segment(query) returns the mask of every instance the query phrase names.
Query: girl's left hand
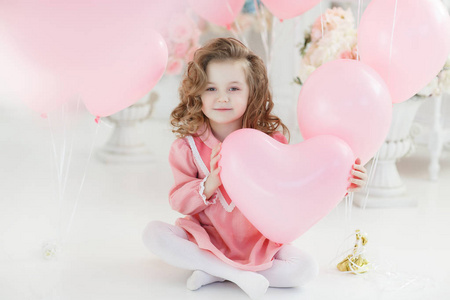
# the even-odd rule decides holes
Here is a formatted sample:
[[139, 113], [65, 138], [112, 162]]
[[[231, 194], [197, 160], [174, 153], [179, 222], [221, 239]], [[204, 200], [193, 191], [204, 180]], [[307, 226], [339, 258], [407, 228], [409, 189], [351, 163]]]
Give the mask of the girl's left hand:
[[352, 176], [349, 180], [350, 184], [347, 190], [348, 192], [352, 192], [359, 191], [366, 185], [367, 181], [367, 172], [365, 168], [361, 165], [361, 159], [357, 158], [351, 172]]

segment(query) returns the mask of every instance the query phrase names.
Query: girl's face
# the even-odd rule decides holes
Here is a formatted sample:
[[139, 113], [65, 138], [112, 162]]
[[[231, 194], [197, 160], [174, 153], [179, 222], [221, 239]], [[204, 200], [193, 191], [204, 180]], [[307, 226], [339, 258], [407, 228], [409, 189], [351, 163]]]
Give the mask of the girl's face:
[[234, 127], [242, 127], [242, 118], [247, 106], [249, 95], [249, 87], [246, 80], [245, 68], [244, 61], [212, 61], [208, 63], [206, 71], [208, 82], [204, 91], [200, 94], [202, 101], [202, 111], [208, 118], [211, 124], [216, 126], [225, 125], [231, 125]]

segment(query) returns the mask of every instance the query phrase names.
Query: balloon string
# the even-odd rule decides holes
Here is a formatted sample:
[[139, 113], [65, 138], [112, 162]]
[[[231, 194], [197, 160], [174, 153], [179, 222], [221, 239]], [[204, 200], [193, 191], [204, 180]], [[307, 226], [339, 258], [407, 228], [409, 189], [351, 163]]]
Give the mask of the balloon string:
[[349, 192], [345, 198], [345, 225], [344, 232], [349, 232], [351, 227], [352, 213], [352, 209], [354, 194], [353, 192]]
[[63, 180], [62, 176], [63, 172], [65, 152], [66, 140], [66, 127], [65, 108], [66, 105], [65, 105], [64, 103], [61, 109], [61, 119], [63, 122], [63, 136], [61, 152], [60, 158], [59, 169], [59, 175], [61, 179], [62, 180]]
[[397, 10], [398, 4], [398, 0], [395, 1], [394, 16], [393, 21], [391, 34], [390, 41], [389, 57], [388, 72], [388, 85], [391, 81], [391, 62], [393, 45], [394, 35], [396, 22]]
[[269, 59], [267, 65], [267, 70], [268, 74], [270, 74], [272, 66], [273, 54], [273, 48], [275, 43], [275, 39], [277, 36], [275, 32], [276, 27], [275, 24], [279, 20], [274, 16], [276, 15], [273, 15], [272, 20], [271, 29], [271, 33], [269, 51]]
[[237, 21], [234, 21], [234, 23], [236, 26], [238, 30], [238, 32], [231, 27], [227, 28], [233, 35], [234, 37], [235, 38], [243, 42], [245, 46], [249, 47], [248, 43]]
[[[337, 261], [343, 259], [341, 258], [346, 257], [349, 252], [351, 253], [351, 258], [360, 257], [364, 257], [367, 251], [365, 246], [361, 242], [357, 240], [355, 245], [350, 239], [356, 235], [354, 231], [344, 238], [344, 239], [336, 252], [336, 256], [330, 261], [329, 261], [328, 265], [330, 269], [336, 269]], [[362, 270], [367, 271], [374, 270], [372, 263], [368, 262], [368, 264], [363, 267], [359, 266], [353, 262], [354, 261], [350, 259], [347, 261], [351, 264], [349, 265], [350, 269], [349, 271], [340, 271], [340, 273], [351, 273], [357, 275], [362, 275], [365, 273], [360, 271]], [[346, 249], [341, 251], [345, 244]]]
[[349, 192], [347, 196], [345, 198], [345, 217], [348, 224], [351, 220], [351, 214], [352, 210], [353, 198], [354, 193], [353, 192]]
[[57, 179], [57, 183], [59, 208], [58, 213], [59, 211], [59, 228], [62, 228], [63, 217], [62, 216], [63, 211], [63, 206], [65, 195], [65, 191], [67, 184], [68, 174], [70, 166], [73, 147], [74, 134], [72, 134], [71, 142], [70, 143], [69, 156], [67, 160], [66, 159], [67, 130], [67, 106], [65, 103], [61, 108], [61, 119], [63, 123], [63, 133], [62, 131], [63, 138], [63, 143], [60, 150], [60, 154], [58, 157], [58, 152], [56, 148], [56, 143], [55, 138], [53, 132], [53, 128], [51, 119], [48, 115], [47, 118], [51, 135], [51, 140], [56, 171]]
[[[322, 42], [325, 33], [324, 32], [325, 28], [324, 27], [324, 13], [322, 5], [322, 1], [319, 2], [320, 9], [321, 27], [321, 40]], [[326, 47], [328, 54], [329, 57], [331, 57], [331, 47]], [[317, 42], [320, 43], [320, 41]]]
[[[62, 108], [63, 131], [63, 144], [61, 152], [60, 171], [61, 177], [61, 181], [67, 182], [67, 176], [65, 176], [64, 173], [67, 175], [67, 172], [68, 166], [65, 166], [66, 160], [66, 155], [67, 133], [67, 122], [69, 118], [67, 117], [68, 113], [67, 111], [66, 113], [67, 106], [65, 103]], [[62, 184], [61, 193], [64, 198], [65, 183], [61, 183]], [[70, 153], [72, 150], [73, 134], [70, 149]], [[66, 161], [69, 166], [70, 162], [70, 158]], [[66, 171], [66, 172], [64, 172], [64, 168]]]
[[370, 186], [372, 182], [376, 169], [378, 162], [380, 151], [377, 151], [377, 152], [372, 160], [372, 162], [368, 177], [368, 180], [366, 185], [364, 189], [365, 195], [362, 204], [363, 204], [362, 207], [363, 211], [365, 209], [368, 201], [368, 199], [370, 192]]
[[[362, 6], [361, 4], [361, 0], [358, 0], [358, 7], [357, 24], [357, 30], [359, 27], [361, 15]], [[356, 57], [357, 55], [356, 60], [360, 61], [358, 60], [360, 60], [359, 51], [359, 47], [357, 42], [356, 44]]]
[[258, 5], [257, 0], [254, 0], [255, 9], [257, 13], [257, 18], [263, 30], [258, 30], [260, 31], [261, 39], [265, 53], [266, 59], [266, 66], [268, 69], [269, 57], [269, 52], [268, 35], [268, 31], [267, 24], [265, 18], [263, 21], [263, 15], [261, 7]]
[[354, 192], [351, 192], [350, 194], [349, 209], [350, 207], [349, 212], [349, 221], [351, 221], [352, 213], [353, 202], [354, 196]]
[[[50, 131], [51, 139], [51, 144], [53, 152], [53, 157], [56, 171], [57, 189], [58, 197], [59, 217], [60, 215], [59, 221], [59, 225], [61, 225], [62, 217], [61, 218], [63, 204], [61, 186], [61, 180], [59, 172], [58, 161], [55, 138], [54, 137], [53, 128], [51, 120], [50, 115], [47, 115], [47, 119]], [[58, 227], [61, 228], [61, 226]]]
[[[72, 135], [70, 145], [69, 153], [66, 170], [65, 171], [63, 189], [63, 194], [64, 196], [65, 192], [69, 175], [70, 165], [71, 167], [73, 149], [74, 139], [75, 135], [72, 129]], [[79, 107], [80, 101], [80, 97], [78, 97], [77, 100], [77, 104], [75, 116], [78, 116]]]
[[[364, 279], [377, 284], [378, 288], [381, 292], [386, 291], [394, 292], [403, 290], [415, 283], [415, 287], [410, 288], [411, 292], [413, 290], [428, 288], [435, 288], [438, 286], [435, 280], [427, 277], [419, 277], [393, 271], [389, 268], [384, 267], [378, 264], [368, 261], [366, 265], [362, 268], [354, 263], [352, 259], [348, 259], [350, 271], [339, 271], [338, 274], [347, 273], [351, 273], [355, 275], [364, 276]], [[328, 266], [329, 270], [337, 270], [337, 262], [341, 260], [345, 257], [354, 258], [357, 257], [361, 257], [365, 258], [367, 251], [366, 246], [360, 243], [355, 252], [355, 247], [347, 246], [347, 242], [352, 237], [354, 237], [354, 233], [352, 233], [346, 237], [336, 252], [336, 256], [331, 260], [329, 261]], [[341, 251], [345, 246], [346, 250]], [[348, 253], [351, 253], [349, 257]]]
[[322, 1], [319, 2], [320, 9], [321, 25], [321, 38], [322, 40], [324, 35], [323, 16], [323, 12]]
[[77, 208], [79, 202], [79, 198], [83, 187], [86, 176], [87, 170], [93, 151], [98, 131], [99, 125], [97, 122], [96, 129], [90, 149], [88, 159], [85, 166], [81, 183], [76, 197], [74, 206], [72, 210], [71, 214], [67, 227], [66, 231], [64, 235], [60, 237], [61, 243], [64, 242], [65, 239], [68, 235], [70, 231]]
[[360, 19], [361, 9], [361, 0], [358, 0], [357, 19], [357, 29], [359, 26]]
[[53, 154], [53, 156], [56, 169], [56, 173], [58, 182], [60, 181], [60, 176], [58, 162], [58, 157], [56, 149], [56, 144], [53, 132], [53, 128], [51, 124], [51, 119], [49, 115], [48, 114], [47, 119], [50, 129], [52, 148], [54, 156]]
[[[60, 153], [60, 160], [59, 169], [60, 179], [58, 188], [60, 192], [59, 198], [61, 198], [59, 200], [61, 204], [61, 209], [63, 208], [65, 195], [64, 196], [63, 186], [63, 182], [65, 179], [63, 176], [64, 162], [65, 154], [66, 148], [65, 150], [66, 142], [66, 121], [65, 110], [66, 104], [62, 104], [64, 105], [61, 108], [61, 119], [63, 124], [62, 129], [63, 129], [62, 134], [62, 145]], [[60, 224], [62, 224], [62, 214], [60, 214]]]
[[348, 232], [349, 228], [348, 216], [349, 208], [349, 195], [348, 193], [345, 197], [344, 202], [345, 200], [345, 223], [344, 232]]
[[[235, 18], [234, 21], [234, 23], [238, 31], [238, 33], [230, 26], [226, 28], [231, 31], [233, 35], [236, 39], [240, 40], [248, 47], [249, 45], [241, 28], [238, 21], [237, 22], [237, 18]], [[233, 12], [231, 7], [228, 1], [226, 1], [226, 5], [228, 10], [231, 15], [233, 15]], [[239, 32], [240, 34], [240, 35], [238, 34]]]
[[[337, 262], [338, 260], [342, 260], [343, 257], [347, 256], [347, 253], [352, 252], [353, 254], [355, 247], [353, 241], [349, 239], [355, 236], [354, 230], [353, 232], [346, 236], [339, 246], [335, 256], [331, 261], [329, 261], [328, 265], [330, 269], [336, 269]], [[364, 247], [358, 247], [357, 252], [352, 255], [355, 256], [362, 255], [366, 253], [366, 248]], [[342, 271], [339, 273], [353, 273], [355, 272], [349, 271]], [[354, 265], [355, 269], [359, 268], [361, 267]], [[359, 273], [355, 275], [361, 275], [363, 274]], [[345, 247], [344, 251], [342, 249]]]

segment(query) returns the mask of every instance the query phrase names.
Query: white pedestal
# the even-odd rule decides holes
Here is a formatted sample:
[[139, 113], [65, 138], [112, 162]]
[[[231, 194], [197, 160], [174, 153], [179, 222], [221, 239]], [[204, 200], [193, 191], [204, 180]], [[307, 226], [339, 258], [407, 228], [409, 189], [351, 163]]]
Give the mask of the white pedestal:
[[[369, 180], [366, 191], [359, 192], [355, 192], [354, 199], [354, 203], [358, 206], [372, 208], [416, 206], [417, 200], [407, 193], [406, 188], [397, 170], [396, 161], [410, 152], [412, 145], [412, 137], [410, 133], [413, 120], [420, 105], [424, 102], [426, 98], [420, 97], [414, 97], [406, 101], [393, 106], [393, 115], [391, 127], [386, 139], [379, 151], [378, 156], [378, 161], [375, 165], [375, 169], [372, 176]], [[372, 159], [367, 167], [369, 175], [374, 163], [374, 159]]]
[[449, 110], [448, 107], [450, 95], [444, 94], [435, 96], [428, 100], [421, 108], [416, 116], [413, 126], [414, 126], [418, 134], [415, 138], [415, 143], [427, 146], [430, 154], [430, 163], [428, 168], [430, 181], [437, 181], [439, 178], [441, 152], [446, 149], [446, 145], [450, 145], [450, 128], [445, 121], [449, 119], [450, 108]]
[[[396, 160], [383, 160], [379, 159], [378, 164], [377, 162], [375, 173], [368, 187], [368, 191], [364, 192], [356, 192], [354, 196], [354, 203], [360, 207], [375, 208], [402, 207], [414, 206], [417, 204], [417, 200], [407, 193], [407, 189], [402, 180], [396, 166]], [[372, 167], [372, 160], [367, 168], [369, 171]], [[368, 196], [366, 199], [367, 192], [369, 192]]]
[[148, 98], [144, 99], [129, 107], [111, 116], [107, 117], [107, 120], [115, 125], [114, 131], [106, 144], [96, 152], [96, 157], [101, 161], [105, 163], [146, 163], [154, 161], [150, 148], [146, 143], [145, 135], [141, 128], [143, 121], [147, 120], [152, 114], [154, 103], [157, 99], [157, 94], [151, 93]]

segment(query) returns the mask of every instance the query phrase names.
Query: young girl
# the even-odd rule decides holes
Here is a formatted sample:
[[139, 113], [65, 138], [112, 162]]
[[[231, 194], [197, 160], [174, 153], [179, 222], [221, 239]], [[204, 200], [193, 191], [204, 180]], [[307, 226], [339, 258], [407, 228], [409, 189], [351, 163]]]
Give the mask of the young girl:
[[[211, 41], [195, 52], [193, 61], [188, 64], [188, 68], [179, 90], [181, 102], [173, 111], [171, 122], [178, 137], [172, 145], [169, 160], [176, 182], [170, 192], [170, 203], [172, 208], [187, 216], [177, 220], [175, 226], [156, 221], [149, 223], [143, 233], [143, 241], [150, 251], [172, 265], [194, 271], [187, 281], [188, 289], [195, 290], [209, 283], [227, 280], [234, 282], [252, 298], [263, 296], [268, 287], [288, 287], [301, 286], [318, 275], [318, 265], [309, 255], [289, 244], [283, 245], [268, 240], [246, 219], [232, 201], [221, 183], [219, 162], [221, 142], [233, 131], [243, 128], [253, 128], [262, 131], [282, 143], [288, 143], [283, 134], [289, 131], [279, 118], [271, 114], [273, 103], [269, 89], [268, 78], [263, 61], [235, 38], [219, 38]], [[365, 171], [360, 165], [355, 164], [357, 178], [352, 178], [353, 188], [364, 184]]]

